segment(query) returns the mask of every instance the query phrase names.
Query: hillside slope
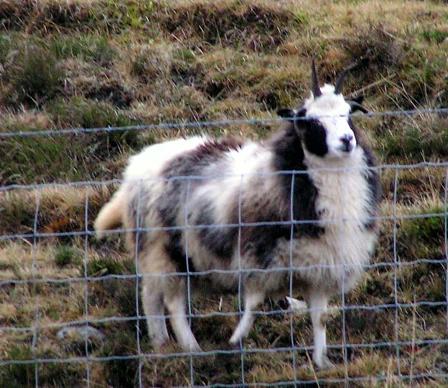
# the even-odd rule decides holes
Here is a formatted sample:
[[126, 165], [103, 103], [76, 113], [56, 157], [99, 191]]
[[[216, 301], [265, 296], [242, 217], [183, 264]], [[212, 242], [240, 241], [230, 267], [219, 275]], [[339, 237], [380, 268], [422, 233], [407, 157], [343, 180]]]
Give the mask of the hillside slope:
[[[0, 193], [0, 386], [36, 386], [36, 375], [40, 386], [126, 386], [142, 384], [146, 386], [200, 385], [243, 383], [257, 384], [289, 381], [295, 377], [310, 383], [332, 381], [336, 384], [350, 377], [352, 384], [429, 385], [447, 384], [446, 205], [446, 167], [416, 167], [409, 169], [382, 168], [383, 195], [381, 240], [371, 268], [358, 288], [347, 296], [345, 304], [353, 307], [343, 313], [334, 311], [328, 324], [331, 357], [339, 367], [322, 373], [313, 369], [304, 346], [312, 344], [308, 317], [289, 318], [274, 301], [264, 304], [263, 311], [280, 311], [258, 317], [243, 354], [230, 350], [226, 342], [239, 316], [221, 316], [238, 310], [238, 299], [228, 296], [195, 298], [192, 311], [207, 315], [192, 320], [193, 329], [205, 351], [226, 350], [191, 358], [180, 354], [175, 345], [165, 351], [173, 356], [152, 358], [144, 321], [134, 320], [137, 312], [134, 259], [126, 253], [121, 236], [101, 243], [83, 232], [90, 229], [99, 209], [116, 187], [102, 182], [119, 177], [128, 156], [155, 142], [199, 132], [199, 128], [186, 128], [0, 138], [0, 185], [62, 183], [56, 186], [23, 186]], [[310, 57], [316, 57], [322, 79], [331, 81], [344, 67], [362, 57], [369, 59], [346, 80], [345, 95], [365, 95], [366, 106], [372, 111], [448, 107], [448, 9], [443, 1], [366, 0], [336, 1], [200, 0], [196, 1], [76, 0], [5, 0], [0, 2], [0, 132], [33, 131], [68, 128], [89, 128], [170, 122], [182, 123], [208, 120], [273, 118], [278, 107], [294, 106], [308, 95]], [[448, 117], [440, 113], [411, 116], [358, 117], [355, 122], [366, 133], [382, 164], [408, 164], [443, 161], [448, 155]], [[77, 322], [88, 318], [106, 337], [86, 344], [74, 336], [62, 341], [56, 335], [65, 322]], [[205, 129], [214, 135], [235, 134], [256, 139], [268, 137], [277, 127], [273, 125], [232, 125]], [[341, 347], [344, 318], [348, 350], [345, 368]], [[63, 185], [67, 182], [92, 181], [96, 184]], [[290, 351], [292, 339], [299, 350]], [[37, 358], [48, 362], [26, 362]], [[43, 234], [33, 239], [33, 231]], [[12, 365], [8, 360], [24, 361]]]

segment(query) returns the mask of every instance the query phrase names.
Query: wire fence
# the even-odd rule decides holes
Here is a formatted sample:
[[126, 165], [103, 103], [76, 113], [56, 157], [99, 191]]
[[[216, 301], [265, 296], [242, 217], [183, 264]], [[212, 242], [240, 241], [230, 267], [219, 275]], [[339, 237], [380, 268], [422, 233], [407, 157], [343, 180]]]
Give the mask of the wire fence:
[[[73, 134], [86, 134], [110, 132], [141, 131], [176, 129], [212, 128], [228, 126], [243, 125], [248, 125], [252, 126], [273, 124], [283, 122], [285, 118], [264, 118], [262, 119], [233, 119], [225, 120], [203, 121], [178, 122], [151, 124], [134, 125], [124, 126], [111, 126], [95, 128], [67, 128], [43, 130], [17, 131], [4, 131], [0, 132], [0, 138], [21, 137], [54, 136]], [[351, 115], [354, 117], [363, 117], [367, 118], [382, 117], [411, 117], [417, 115], [431, 115], [435, 114], [443, 116], [448, 115], [448, 108], [429, 108], [425, 109], [394, 110], [375, 112], [369, 112], [361, 115], [357, 114]], [[299, 121], [304, 121], [308, 118], [302, 117], [294, 117], [293, 119]], [[325, 118], [326, 116], [320, 114], [320, 118]], [[331, 115], [330, 117], [335, 117], [335, 115]]]
[[[92, 225], [98, 209], [98, 199], [93, 196], [106, 188], [111, 192], [123, 181], [117, 180], [1, 186], [0, 201], [18, 200], [8, 195], [27, 193], [26, 201], [33, 197], [33, 216], [27, 219], [26, 231], [3, 232], [0, 236], [0, 248], [4, 263], [0, 269], [0, 293], [4, 306], [27, 304], [26, 313], [9, 315], [6, 306], [0, 320], [0, 376], [4, 378], [26, 371], [28, 385], [48, 386], [48, 376], [43, 367], [50, 365], [77, 365], [77, 385], [93, 386], [105, 384], [121, 386], [120, 379], [110, 371], [98, 380], [98, 365], [121, 364], [122, 372], [134, 386], [288, 386], [332, 384], [336, 385], [407, 384], [448, 384], [448, 366], [445, 361], [448, 350], [448, 214], [447, 210], [448, 162], [425, 162], [414, 164], [385, 164], [373, 168], [391, 183], [380, 216], [370, 216], [368, 221], [378, 221], [382, 227], [380, 245], [371, 261], [361, 265], [367, 275], [353, 291], [345, 293], [345, 280], [331, 302], [328, 313], [329, 355], [336, 367], [324, 372], [315, 369], [311, 355], [315, 347], [307, 316], [314, 311], [310, 306], [301, 311], [270, 299], [254, 311], [256, 319], [248, 338], [233, 347], [228, 344], [231, 333], [244, 312], [244, 278], [260, 275], [283, 274], [287, 285], [283, 297], [298, 297], [295, 276], [307, 271], [328, 270], [349, 273], [350, 263], [298, 264], [293, 260], [294, 227], [318, 222], [323, 227], [356, 221], [349, 218], [322, 221], [296, 220], [248, 222], [242, 212], [241, 189], [238, 201], [238, 221], [229, 223], [190, 223], [188, 217], [188, 201], [182, 204], [185, 219], [176, 226], [149, 226], [144, 224], [107, 231], [108, 240], [102, 244], [96, 241]], [[141, 294], [142, 284], [148, 277], [186, 283], [186, 316], [203, 351], [183, 351], [172, 343], [161, 349], [151, 347], [146, 327], [146, 318], [172, 319], [174, 314], [146, 315], [142, 308]], [[241, 234], [246, 228], [287, 227], [291, 232], [288, 264], [269, 268], [246, 266], [241, 249]], [[190, 269], [191, 234], [206, 230], [224, 231], [230, 229], [237, 230], [237, 267]], [[187, 269], [163, 272], [143, 272], [139, 240], [146, 234], [160, 232], [180, 233], [185, 236], [182, 252]], [[41, 136], [118, 131], [178, 128], [201, 128], [236, 124], [262, 125], [278, 121], [270, 120], [234, 120], [188, 123], [167, 123], [126, 127], [84, 128], [22, 132], [0, 132], [0, 137]], [[50, 218], [51, 208], [45, 200], [49, 190], [74, 190], [79, 209], [76, 226], [59, 231], [46, 231], [42, 218]], [[54, 265], [51, 248], [60, 244], [72, 244], [83, 254], [75, 272]], [[406, 198], [409, 184], [399, 185], [411, 172], [431, 181], [431, 194], [420, 184], [422, 198], [432, 196], [431, 206], [410, 203]], [[195, 292], [202, 282], [214, 275], [234, 280], [234, 292], [229, 296], [221, 291], [214, 294], [205, 285], [205, 292]], [[21, 270], [5, 271], [18, 246], [28, 247], [27, 262], [30, 266]], [[448, 113], [448, 109], [372, 112], [368, 117]], [[177, 176], [169, 179], [183, 182], [189, 188], [200, 180], [230, 179], [227, 174], [216, 176]], [[122, 239], [122, 234], [133, 234], [135, 251], [126, 253], [112, 241]], [[77, 308], [59, 303], [49, 312], [48, 301], [60, 297], [61, 291], [74, 299]], [[269, 179], [275, 176], [289, 176], [292, 182], [304, 171], [278, 171], [271, 174], [252, 174], [259, 179]], [[358, 165], [348, 168], [325, 168], [320, 172], [350, 174], [359, 172]], [[112, 270], [101, 259], [114, 261], [120, 255], [129, 266], [118, 265], [118, 270]], [[78, 336], [77, 347], [69, 346], [65, 334], [71, 330]], [[24, 355], [7, 350], [21, 343], [28, 351]], [[241, 181], [244, 176], [229, 177]], [[14, 262], [25, 260], [19, 255]], [[100, 262], [104, 267], [92, 268]]]

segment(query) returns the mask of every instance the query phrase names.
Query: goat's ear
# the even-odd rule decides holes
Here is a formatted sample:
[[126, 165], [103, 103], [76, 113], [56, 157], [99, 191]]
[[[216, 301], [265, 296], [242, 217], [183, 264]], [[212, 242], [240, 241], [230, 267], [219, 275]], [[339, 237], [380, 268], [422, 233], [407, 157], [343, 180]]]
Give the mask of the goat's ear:
[[364, 101], [364, 96], [360, 95], [361, 96], [356, 97], [351, 100], [347, 101], [351, 108], [351, 113], [353, 113], [357, 111], [360, 111], [364, 113], [369, 113], [367, 109], [362, 105], [363, 99]]
[[370, 112], [363, 106], [362, 105], [355, 102], [349, 102], [351, 109], [350, 113], [355, 113], [356, 111], [360, 111], [366, 114]]
[[286, 108], [285, 108], [277, 111], [277, 114], [281, 117], [289, 121], [293, 121], [296, 114], [296, 111], [292, 109]]
[[351, 101], [355, 102], [361, 105], [363, 103], [364, 99], [364, 95], [359, 95], [359, 96], [352, 98]]
[[289, 121], [294, 121], [294, 118], [299, 117], [304, 117], [306, 113], [306, 109], [302, 108], [298, 110], [288, 109], [290, 108], [284, 108], [286, 109], [281, 109], [277, 111], [277, 114], [281, 117]]

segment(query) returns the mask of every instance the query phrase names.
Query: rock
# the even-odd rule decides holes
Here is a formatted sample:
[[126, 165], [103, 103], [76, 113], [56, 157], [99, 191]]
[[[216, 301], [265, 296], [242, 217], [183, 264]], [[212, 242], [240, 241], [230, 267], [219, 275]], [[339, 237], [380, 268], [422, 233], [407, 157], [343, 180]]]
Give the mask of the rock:
[[306, 313], [307, 311], [307, 306], [306, 302], [293, 298], [287, 297], [286, 298], [293, 312], [300, 315]]
[[105, 338], [104, 334], [97, 329], [91, 326], [87, 325], [81, 326], [71, 326], [62, 328], [58, 331], [57, 336], [59, 340], [66, 341], [72, 343], [81, 343], [86, 341], [91, 342], [102, 342]]

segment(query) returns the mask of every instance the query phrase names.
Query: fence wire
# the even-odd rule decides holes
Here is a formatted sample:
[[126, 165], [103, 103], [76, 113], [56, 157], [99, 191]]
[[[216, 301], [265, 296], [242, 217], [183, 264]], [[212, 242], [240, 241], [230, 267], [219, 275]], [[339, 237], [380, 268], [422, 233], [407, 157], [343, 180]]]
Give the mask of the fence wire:
[[[180, 376], [175, 385], [235, 387], [246, 386], [350, 385], [436, 383], [448, 383], [448, 368], [443, 360], [448, 352], [448, 215], [447, 208], [448, 162], [425, 162], [414, 164], [384, 164], [374, 168], [380, 175], [392, 177], [389, 198], [389, 206], [383, 207], [381, 214], [369, 219], [390, 226], [382, 228], [383, 240], [390, 245], [378, 247], [385, 253], [381, 261], [374, 257], [371, 262], [363, 265], [368, 281], [360, 281], [354, 298], [342, 288], [330, 305], [328, 326], [330, 357], [337, 363], [333, 371], [321, 372], [314, 367], [310, 355], [314, 348], [306, 315], [313, 311], [308, 306], [306, 314], [274, 302], [268, 302], [254, 311], [256, 319], [248, 339], [233, 348], [227, 345], [228, 320], [234, 325], [244, 315], [243, 276], [254, 274], [286, 273], [288, 291], [283, 297], [296, 297], [295, 273], [320, 269], [347, 270], [348, 264], [320, 264], [300, 266], [294, 264], [292, 243], [295, 226], [303, 224], [315, 224], [315, 220], [295, 220], [291, 209], [291, 219], [283, 221], [246, 222], [242, 210], [242, 176], [233, 176], [239, 180], [238, 223], [188, 224], [188, 205], [183, 206], [184, 220], [182, 225], [171, 227], [149, 227], [138, 222], [135, 228], [119, 228], [105, 232], [109, 240], [104, 243], [95, 242], [92, 222], [96, 214], [92, 193], [106, 188], [113, 191], [122, 181], [118, 180], [18, 185], [0, 186], [0, 200], [11, 193], [31, 193], [34, 197], [34, 216], [27, 232], [3, 233], [0, 237], [0, 249], [15, 244], [25, 244], [31, 247], [31, 272], [14, 276], [0, 267], [0, 296], [6, 300], [23, 287], [29, 288], [34, 308], [27, 323], [0, 316], [0, 376], [13, 367], [30, 366], [34, 367], [31, 385], [42, 386], [41, 367], [47, 365], [84, 365], [86, 375], [78, 385], [95, 386], [95, 365], [115, 362], [136, 363], [134, 385], [140, 387], [161, 385], [156, 372], [147, 374], [153, 363], [168, 361]], [[193, 271], [189, 266], [190, 246], [189, 238], [185, 238], [184, 251], [186, 270], [162, 273], [143, 272], [139, 240], [144, 233], [161, 232], [187, 233], [213, 229], [237, 228], [238, 266], [232, 269], [214, 268]], [[159, 351], [152, 348], [147, 338], [145, 313], [141, 309], [140, 291], [145, 278], [186, 280], [186, 317], [200, 343], [207, 339], [204, 351], [181, 351], [173, 345]], [[246, 227], [290, 227], [289, 263], [286, 267], [266, 268], [246, 268], [241, 250], [241, 232]], [[41, 219], [47, 210], [43, 204], [43, 197], [49, 189], [64, 190], [69, 188], [84, 197], [81, 227], [59, 232], [42, 230]], [[42, 136], [121, 131], [178, 128], [203, 128], [236, 124], [263, 125], [279, 121], [275, 118], [187, 123], [168, 123], [124, 127], [84, 128], [22, 132], [0, 132], [0, 137]], [[399, 185], [402, 174], [423, 170], [430, 176], [443, 174], [440, 185], [433, 190], [440, 195], [432, 209], [409, 211], [400, 198], [407, 189]], [[47, 276], [38, 262], [39, 249], [68, 242], [82, 246], [82, 268], [78, 276], [62, 271]], [[135, 234], [135, 252], [124, 254], [120, 247], [112, 254], [131, 255], [134, 269], [123, 273], [93, 273], [90, 266], [104, 253], [108, 256], [110, 242], [125, 233]], [[50, 292], [67, 286], [70, 291], [78, 285], [83, 287], [78, 316], [61, 319], [57, 310], [52, 318], [44, 311], [45, 297], [41, 287], [48, 287]], [[442, 254], [438, 257], [405, 258], [399, 230], [407, 221], [416, 223], [418, 232], [413, 237], [419, 239], [419, 233], [433, 245], [442, 240]], [[133, 339], [127, 342], [125, 354], [105, 354], [101, 349], [121, 338], [103, 338], [99, 348], [92, 345], [94, 339], [87, 329], [107, 332], [110, 325], [132, 325]], [[233, 276], [237, 278], [237, 291], [234, 297], [206, 292], [205, 303], [203, 292], [195, 296], [195, 285], [210, 275]], [[113, 288], [111, 281], [119, 288], [133, 288], [134, 296], [132, 313], [120, 313], [120, 300], [111, 300], [116, 309], [101, 311], [98, 294]], [[82, 350], [68, 351], [63, 341], [55, 341], [54, 330], [82, 329]], [[1, 345], [14, 340], [16, 335], [31, 335], [31, 348], [26, 357], [14, 357], [14, 353], [7, 353]], [[409, 116], [419, 114], [447, 114], [448, 108], [370, 113], [366, 117], [385, 116]], [[179, 176], [168, 179], [187, 182], [188, 188], [183, 204], [188, 204], [191, 185], [200, 180], [229, 178], [224, 174], [218, 176]], [[430, 286], [442, 284], [437, 292], [419, 294], [420, 280], [402, 275], [409, 269], [418, 271], [420, 278]], [[271, 174], [253, 174], [265, 178], [286, 175], [291, 177], [291, 208], [296, 177], [304, 171], [278, 171]], [[39, 350], [45, 340], [62, 349], [57, 358]], [[222, 381], [207, 376], [205, 364], [212, 370], [230, 368]], [[364, 357], [371, 357], [370, 362], [381, 364], [381, 358], [389, 360], [387, 369], [372, 365], [363, 369], [359, 366]], [[429, 234], [441, 231], [442, 236], [426, 235], [419, 223], [429, 222], [430, 226], [440, 221], [442, 227], [431, 228]], [[266, 367], [264, 357], [273, 357], [271, 370], [259, 370], [260, 378], [253, 371], [260, 362]], [[405, 281], [417, 282], [412, 301], [405, 293]], [[350, 168], [327, 168], [322, 171], [351, 173], [360, 168], [355, 166]], [[168, 313], [149, 317], [169, 320], [174, 315]], [[418, 364], [422, 356], [432, 360], [431, 366]], [[208, 305], [207, 298], [219, 301], [218, 309]], [[416, 330], [416, 319], [424, 320], [423, 329]], [[201, 327], [201, 320], [211, 320], [211, 326]], [[376, 288], [390, 290], [389, 294], [371, 288], [376, 281]], [[138, 214], [144, 199], [139, 195]], [[275, 368], [286, 370], [287, 379]], [[328, 224], [351, 221], [335, 219]], [[233, 361], [222, 362], [221, 357], [230, 357]], [[407, 314], [412, 314], [412, 322], [406, 321]], [[227, 298], [224, 306], [228, 311], [222, 309], [223, 298]]]
[[[19, 131], [4, 131], [0, 132], [0, 138], [23, 137], [50, 136], [54, 136], [74, 134], [88, 134], [114, 132], [137, 131], [144, 131], [176, 129], [198, 129], [224, 127], [228, 126], [247, 125], [252, 126], [273, 124], [283, 122], [286, 118], [267, 118], [257, 119], [234, 119], [222, 120], [200, 121], [178, 122], [166, 122], [155, 124], [146, 124], [123, 126], [112, 126], [92, 128], [68, 128], [41, 130]], [[382, 111], [378, 112], [370, 112], [363, 114], [355, 114], [350, 116], [359, 118], [390, 117], [410, 117], [418, 115], [431, 114], [437, 114], [443, 116], [448, 115], [448, 108], [431, 108], [423, 109], [419, 109]], [[298, 121], [304, 121], [308, 118], [302, 117], [295, 117], [291, 119]], [[320, 115], [319, 118], [332, 117], [338, 117], [334, 115], [328, 116]]]

